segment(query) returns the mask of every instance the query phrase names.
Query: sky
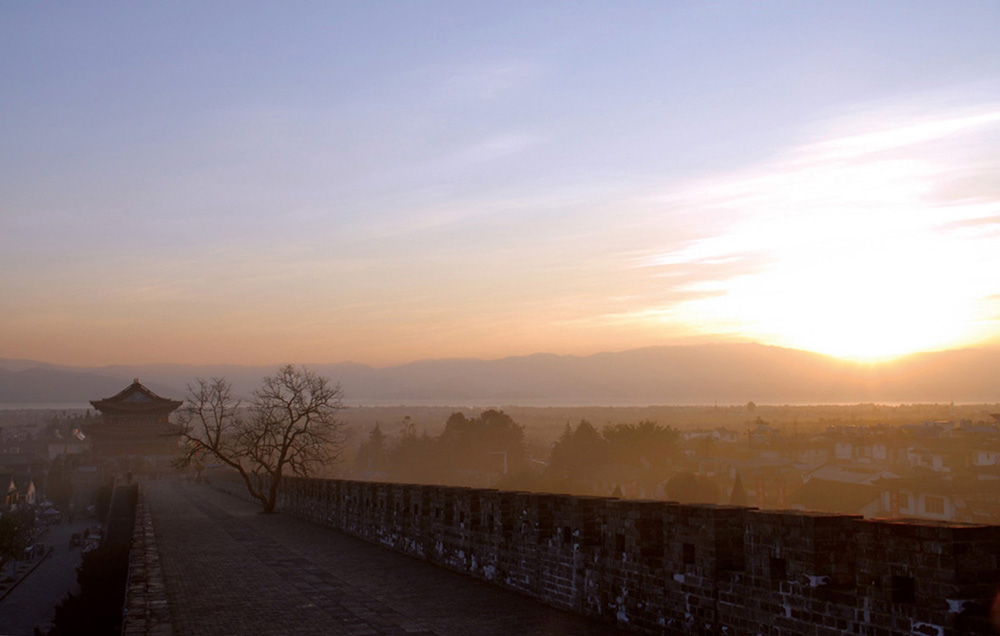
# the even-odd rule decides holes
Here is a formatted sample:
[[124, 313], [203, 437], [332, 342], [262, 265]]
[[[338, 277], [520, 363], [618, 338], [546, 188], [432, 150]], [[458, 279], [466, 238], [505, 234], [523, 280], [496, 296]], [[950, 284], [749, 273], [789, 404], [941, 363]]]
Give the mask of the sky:
[[591, 353], [667, 344], [750, 341], [864, 360], [880, 360], [919, 351], [1000, 344], [1000, 2], [537, 2], [494, 3], [444, 2], [8, 2], [0, 4], [0, 356], [66, 364], [359, 362], [382, 367], [423, 358]]

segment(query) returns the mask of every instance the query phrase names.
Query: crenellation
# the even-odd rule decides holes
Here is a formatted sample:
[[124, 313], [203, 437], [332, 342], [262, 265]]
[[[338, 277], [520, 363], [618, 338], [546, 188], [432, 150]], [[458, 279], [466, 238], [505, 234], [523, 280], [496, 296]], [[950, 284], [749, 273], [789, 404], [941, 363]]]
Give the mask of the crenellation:
[[852, 515], [762, 510], [735, 506], [685, 505], [667, 502], [403, 484], [287, 479], [281, 489], [284, 510], [547, 602], [640, 633], [731, 634], [735, 635], [848, 634], [864, 636], [992, 634], [989, 610], [1000, 581], [1000, 527], [901, 520], [868, 520]]

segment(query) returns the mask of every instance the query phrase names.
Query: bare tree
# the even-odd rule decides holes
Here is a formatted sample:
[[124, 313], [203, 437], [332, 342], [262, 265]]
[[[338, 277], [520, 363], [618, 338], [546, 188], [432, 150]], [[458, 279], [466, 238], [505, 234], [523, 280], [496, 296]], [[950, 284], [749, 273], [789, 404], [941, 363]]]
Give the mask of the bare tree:
[[325, 464], [336, 461], [343, 446], [343, 426], [336, 416], [343, 407], [341, 387], [305, 368], [286, 365], [264, 380], [245, 409], [232, 395], [230, 383], [223, 378], [197, 379], [196, 384], [188, 386], [188, 397], [181, 414], [186, 449], [178, 463], [187, 466], [209, 455], [236, 470], [241, 476], [250, 494], [261, 503], [264, 512], [273, 513], [281, 480], [287, 471], [299, 476], [306, 476]]

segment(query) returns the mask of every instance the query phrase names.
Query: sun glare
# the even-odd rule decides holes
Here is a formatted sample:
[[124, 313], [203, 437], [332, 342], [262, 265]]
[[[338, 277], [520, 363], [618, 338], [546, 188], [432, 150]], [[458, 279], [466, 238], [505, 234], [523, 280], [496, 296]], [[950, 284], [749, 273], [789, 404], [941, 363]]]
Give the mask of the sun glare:
[[[808, 263], [788, 263], [769, 275], [770, 281], [758, 281], [762, 289], [756, 303], [750, 302], [742, 307], [749, 319], [746, 328], [761, 337], [784, 345], [852, 359], [878, 360], [956, 344], [963, 338], [967, 327], [961, 317], [970, 311], [974, 300], [960, 285], [948, 286], [943, 278], [951, 273], [928, 266], [933, 260], [929, 252], [924, 262], [888, 247], [884, 252], [829, 254], [821, 260]], [[734, 301], [742, 298], [743, 292], [737, 292]]]
[[891, 249], [883, 254], [849, 254], [812, 264], [786, 262], [774, 270], [732, 281], [729, 290], [724, 294], [700, 301], [693, 306], [704, 324], [714, 324], [759, 341], [857, 360], [872, 361], [888, 359], [916, 352], [964, 344], [971, 339], [976, 318], [976, 296], [960, 284], [949, 285], [943, 280], [951, 271], [912, 270], [913, 260], [897, 259]]
[[687, 249], [657, 256], [649, 265], [670, 268], [715, 261], [736, 255], [754, 255], [757, 268], [723, 280], [696, 282], [691, 289], [706, 292], [671, 313], [671, 319], [778, 345], [809, 350], [853, 360], [878, 361], [922, 351], [965, 345], [980, 339], [988, 300], [1000, 284], [1000, 255], [993, 247], [996, 224], [976, 238], [958, 230], [963, 224], [996, 218], [997, 207], [969, 197], [942, 202], [938, 196], [962, 171], [979, 169], [961, 163], [965, 140], [937, 138], [998, 121], [995, 111], [988, 116], [949, 119], [877, 134], [806, 146], [755, 172], [699, 186], [682, 194], [692, 209], [729, 210], [734, 220], [727, 232], [692, 243]]

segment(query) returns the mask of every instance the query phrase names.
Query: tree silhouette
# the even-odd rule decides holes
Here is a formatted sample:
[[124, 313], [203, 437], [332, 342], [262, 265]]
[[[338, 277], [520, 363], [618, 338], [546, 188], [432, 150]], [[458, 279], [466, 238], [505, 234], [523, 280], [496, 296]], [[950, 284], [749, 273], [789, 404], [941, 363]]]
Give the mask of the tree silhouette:
[[[467, 418], [460, 412], [453, 413], [449, 418], [439, 439], [441, 458], [450, 469], [460, 471], [501, 472], [492, 468], [506, 464], [509, 471], [519, 469], [524, 463], [523, 428], [508, 415], [502, 411], [488, 409], [475, 418]], [[506, 460], [498, 458], [502, 454]]]
[[666, 485], [666, 494], [669, 499], [681, 503], [719, 503], [719, 488], [714, 482], [707, 478], [690, 471], [683, 471], [670, 478]]
[[550, 458], [550, 471], [566, 479], [571, 483], [583, 488], [592, 488], [600, 472], [610, 462], [610, 451], [608, 443], [587, 420], [581, 420], [574, 430], [567, 424], [565, 431], [553, 447]]
[[0, 561], [9, 558], [20, 558], [27, 546], [31, 544], [34, 524], [34, 512], [26, 510], [8, 511], [0, 518]]
[[385, 470], [388, 465], [388, 450], [385, 436], [382, 432], [378, 423], [371, 431], [368, 439], [359, 447], [355, 463], [359, 471], [366, 472], [377, 472]]
[[325, 463], [336, 461], [344, 444], [343, 425], [336, 417], [343, 407], [341, 387], [305, 368], [286, 365], [263, 380], [246, 409], [232, 395], [230, 383], [223, 378], [197, 379], [195, 385], [188, 387], [189, 396], [182, 410], [182, 438], [186, 443], [186, 449], [178, 464], [186, 466], [209, 455], [237, 471], [243, 479], [250, 495], [260, 502], [265, 513], [274, 512], [281, 480], [288, 470], [295, 475], [306, 476]]
[[680, 433], [668, 426], [663, 426], [648, 420], [633, 424], [625, 423], [605, 426], [602, 430], [602, 437], [608, 442], [610, 454], [614, 461], [631, 467], [648, 468], [653, 465], [662, 466], [678, 454], [677, 442]]
[[747, 498], [741, 475], [741, 473], [737, 472], [729, 501], [730, 505], [747, 506]]

